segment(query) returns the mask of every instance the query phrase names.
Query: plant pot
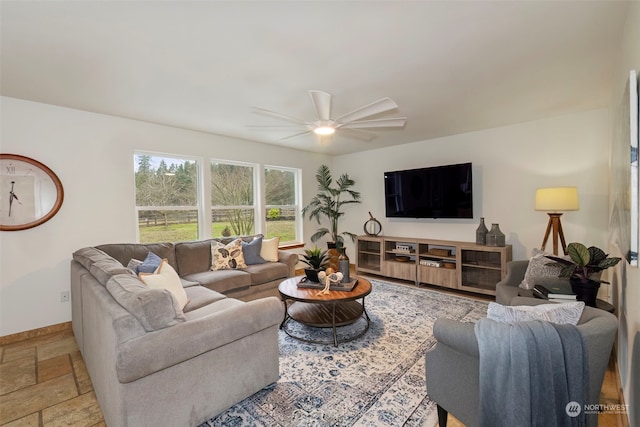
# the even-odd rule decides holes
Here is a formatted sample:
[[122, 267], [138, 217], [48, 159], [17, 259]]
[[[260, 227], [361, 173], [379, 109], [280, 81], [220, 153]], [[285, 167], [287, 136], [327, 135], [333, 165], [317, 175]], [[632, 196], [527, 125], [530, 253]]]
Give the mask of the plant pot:
[[304, 271], [308, 280], [312, 282], [319, 282], [318, 273], [324, 269], [319, 270], [308, 268], [307, 267]]
[[576, 295], [576, 301], [583, 301], [587, 305], [592, 307], [596, 307], [596, 302], [598, 291], [599, 291], [600, 283], [596, 281], [590, 280], [584, 282], [579, 279], [570, 279], [570, 283], [573, 291]]

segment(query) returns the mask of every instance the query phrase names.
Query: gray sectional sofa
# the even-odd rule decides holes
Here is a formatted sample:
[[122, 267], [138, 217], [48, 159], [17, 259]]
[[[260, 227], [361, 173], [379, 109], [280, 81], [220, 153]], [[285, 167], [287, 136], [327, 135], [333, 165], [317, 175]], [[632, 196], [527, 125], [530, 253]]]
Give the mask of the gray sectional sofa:
[[[280, 250], [279, 261], [250, 265], [246, 269], [209, 271], [211, 263], [211, 239], [197, 242], [145, 244], [113, 244], [84, 248], [74, 252], [71, 267], [72, 327], [107, 424], [111, 426], [145, 426], [156, 425], [191, 426], [199, 424], [277, 380], [279, 376], [278, 326], [283, 316], [282, 302], [271, 295], [277, 294], [277, 283], [294, 274], [297, 255]], [[168, 289], [149, 289], [127, 266], [131, 259], [143, 260], [150, 251], [165, 259], [180, 276], [189, 302], [182, 308]]]

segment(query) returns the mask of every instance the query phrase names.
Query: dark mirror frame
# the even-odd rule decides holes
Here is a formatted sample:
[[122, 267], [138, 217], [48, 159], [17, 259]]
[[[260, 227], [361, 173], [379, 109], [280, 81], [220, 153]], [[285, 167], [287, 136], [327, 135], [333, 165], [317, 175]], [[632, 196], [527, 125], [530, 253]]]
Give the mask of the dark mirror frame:
[[16, 225], [4, 225], [0, 224], [0, 231], [16, 231], [28, 229], [41, 225], [56, 215], [62, 205], [64, 197], [64, 190], [61, 182], [57, 175], [49, 168], [45, 165], [31, 158], [14, 154], [4, 154], [0, 153], [0, 159], [9, 159], [28, 163], [41, 170], [46, 173], [53, 182], [56, 189], [56, 200], [53, 206], [46, 214], [34, 221], [28, 223]]

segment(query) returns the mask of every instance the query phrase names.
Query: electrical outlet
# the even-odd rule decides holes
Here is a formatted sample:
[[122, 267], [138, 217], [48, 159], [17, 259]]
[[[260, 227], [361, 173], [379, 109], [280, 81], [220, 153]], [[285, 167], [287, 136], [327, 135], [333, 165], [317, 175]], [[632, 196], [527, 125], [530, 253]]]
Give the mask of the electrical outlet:
[[64, 291], [60, 293], [60, 302], [69, 302], [70, 298], [70, 294], [69, 291]]

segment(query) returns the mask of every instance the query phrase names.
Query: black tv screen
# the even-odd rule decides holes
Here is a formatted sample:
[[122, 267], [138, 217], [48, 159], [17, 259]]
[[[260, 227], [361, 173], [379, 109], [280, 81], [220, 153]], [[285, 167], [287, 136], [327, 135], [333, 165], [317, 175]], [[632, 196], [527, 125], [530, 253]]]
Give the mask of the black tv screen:
[[458, 164], [399, 171], [385, 172], [384, 176], [385, 184], [385, 195], [386, 217], [427, 218], [473, 218], [472, 163]]

